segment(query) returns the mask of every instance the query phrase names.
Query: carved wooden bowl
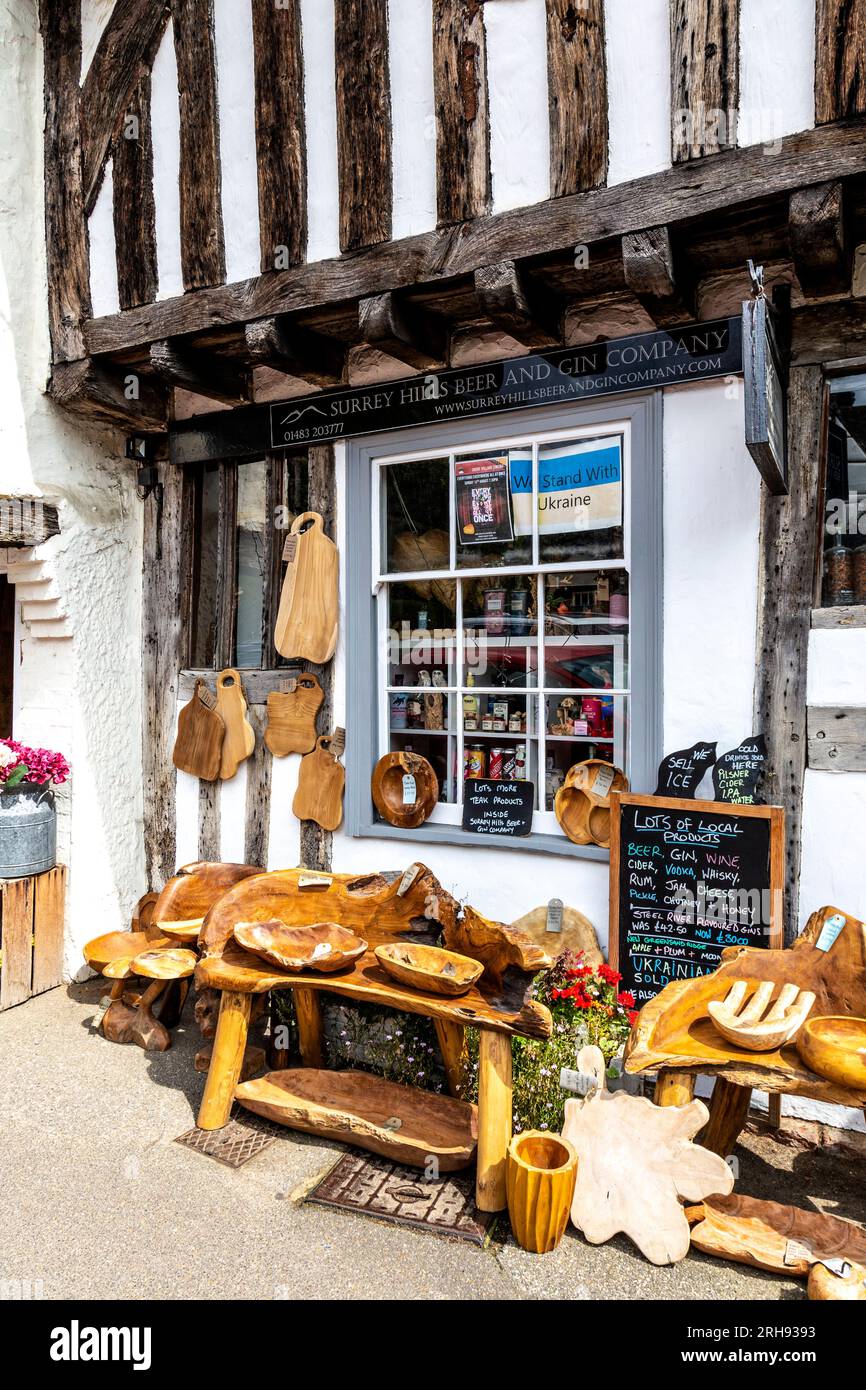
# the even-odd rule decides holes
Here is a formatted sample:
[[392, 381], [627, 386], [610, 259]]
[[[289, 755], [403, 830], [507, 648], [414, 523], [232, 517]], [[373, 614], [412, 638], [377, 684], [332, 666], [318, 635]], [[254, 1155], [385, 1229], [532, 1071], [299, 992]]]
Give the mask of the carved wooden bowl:
[[163, 934], [177, 941], [190, 942], [196, 942], [204, 919], [203, 917], [192, 919], [162, 921], [156, 924]]
[[480, 977], [484, 969], [483, 964], [461, 954], [434, 947], [396, 942], [382, 945], [376, 948], [375, 955], [383, 969], [397, 981], [425, 991], [453, 997], [465, 994]]
[[305, 926], [289, 926], [278, 920], [273, 921], [237, 923], [233, 930], [234, 939], [246, 950], [282, 969], [294, 972], [308, 969], [326, 973], [331, 973], [350, 965], [368, 950], [367, 942], [348, 929], [332, 922], [326, 922]]
[[142, 952], [131, 961], [130, 966], [132, 974], [153, 979], [170, 980], [186, 978], [194, 972], [197, 961], [195, 952], [180, 948], [164, 948]]
[[[428, 760], [418, 754], [410, 752], [391, 752], [384, 755], [377, 763], [372, 774], [371, 791], [374, 803], [379, 814], [387, 823], [402, 828], [417, 828], [427, 819], [438, 801], [439, 787], [435, 772]], [[414, 779], [415, 798], [408, 803], [404, 801], [404, 779], [407, 775]]]
[[603, 760], [592, 759], [572, 766], [568, 771], [564, 784], [555, 795], [554, 808], [558, 822], [570, 840], [577, 844], [595, 844], [603, 848], [610, 848], [610, 791], [629, 791], [629, 781], [621, 771]]
[[842, 1016], [812, 1017], [805, 1023], [797, 1036], [795, 1045], [802, 1060], [812, 1071], [839, 1085], [866, 1092], [866, 1019]]

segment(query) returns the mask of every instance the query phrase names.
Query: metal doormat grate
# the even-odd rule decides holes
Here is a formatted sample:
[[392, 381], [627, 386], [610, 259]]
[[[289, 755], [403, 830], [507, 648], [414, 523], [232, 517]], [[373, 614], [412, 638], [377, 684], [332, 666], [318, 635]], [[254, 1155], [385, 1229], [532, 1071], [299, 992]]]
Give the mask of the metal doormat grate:
[[235, 1107], [227, 1124], [221, 1129], [208, 1131], [195, 1128], [188, 1131], [174, 1141], [234, 1169], [241, 1167], [272, 1144], [279, 1134], [284, 1133], [284, 1129], [262, 1117]]
[[475, 1171], [451, 1173], [429, 1182], [421, 1173], [379, 1156], [349, 1150], [310, 1192], [305, 1200], [369, 1216], [408, 1227], [484, 1245], [497, 1214], [479, 1212], [474, 1205]]

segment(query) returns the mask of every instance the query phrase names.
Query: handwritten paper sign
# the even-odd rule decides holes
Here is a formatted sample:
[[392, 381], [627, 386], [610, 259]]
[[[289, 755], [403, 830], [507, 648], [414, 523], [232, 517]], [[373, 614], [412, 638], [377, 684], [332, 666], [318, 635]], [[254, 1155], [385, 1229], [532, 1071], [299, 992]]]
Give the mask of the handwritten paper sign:
[[464, 785], [464, 795], [462, 829], [481, 835], [527, 836], [531, 830], [534, 801], [534, 783], [525, 780], [513, 781], [467, 779]]
[[766, 743], [763, 734], [746, 740], [737, 748], [722, 755], [714, 766], [712, 776], [715, 800], [738, 804], [756, 804], [758, 786], [763, 775], [766, 763]]
[[671, 796], [684, 799], [693, 798], [700, 783], [708, 769], [715, 761], [717, 743], [697, 743], [691, 747], [672, 753], [663, 759], [659, 768], [656, 796]]
[[610, 956], [623, 978], [621, 988], [632, 993], [639, 1008], [672, 981], [688, 979], [717, 970], [725, 947], [781, 947], [782, 939], [783, 837], [784, 814], [780, 807], [731, 806], [724, 803], [612, 793]]

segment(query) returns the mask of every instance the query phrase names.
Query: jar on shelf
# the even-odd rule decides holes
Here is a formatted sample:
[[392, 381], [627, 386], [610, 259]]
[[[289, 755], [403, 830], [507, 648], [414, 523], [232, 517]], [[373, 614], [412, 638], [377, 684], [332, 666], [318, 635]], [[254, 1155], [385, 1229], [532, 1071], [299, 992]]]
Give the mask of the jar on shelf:
[[824, 553], [824, 603], [829, 606], [842, 606], [854, 604], [854, 552], [839, 541]]
[[866, 605], [866, 543], [857, 548], [854, 552], [854, 579], [853, 583], [854, 595], [854, 602], [859, 605]]

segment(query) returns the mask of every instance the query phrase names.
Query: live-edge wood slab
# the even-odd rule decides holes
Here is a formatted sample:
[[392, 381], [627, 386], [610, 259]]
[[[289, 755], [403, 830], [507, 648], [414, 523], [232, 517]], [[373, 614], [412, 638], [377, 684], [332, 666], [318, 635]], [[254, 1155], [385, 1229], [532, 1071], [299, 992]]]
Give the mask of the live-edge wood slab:
[[301, 658], [320, 666], [330, 661], [336, 648], [338, 624], [338, 553], [334, 542], [324, 534], [322, 516], [310, 510], [295, 518], [285, 547], [286, 569], [275, 626], [275, 646], [283, 657]]
[[791, 1248], [792, 1243], [806, 1248], [815, 1259], [838, 1257], [866, 1264], [866, 1230], [852, 1222], [816, 1211], [811, 1211], [739, 1194], [713, 1197], [685, 1212], [691, 1225], [691, 1244], [704, 1253], [772, 1272], [806, 1278], [812, 1261], [804, 1256], [799, 1259]]

